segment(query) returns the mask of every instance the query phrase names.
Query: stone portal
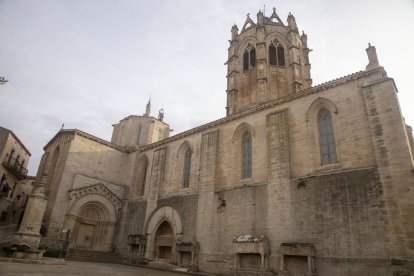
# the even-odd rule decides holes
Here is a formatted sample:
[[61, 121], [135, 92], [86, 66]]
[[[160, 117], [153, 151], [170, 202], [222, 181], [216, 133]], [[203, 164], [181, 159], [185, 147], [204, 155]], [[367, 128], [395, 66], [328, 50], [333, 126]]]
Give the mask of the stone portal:
[[155, 235], [155, 258], [158, 259], [173, 260], [173, 250], [175, 249], [174, 234], [170, 224], [166, 221], [164, 221], [159, 226]]

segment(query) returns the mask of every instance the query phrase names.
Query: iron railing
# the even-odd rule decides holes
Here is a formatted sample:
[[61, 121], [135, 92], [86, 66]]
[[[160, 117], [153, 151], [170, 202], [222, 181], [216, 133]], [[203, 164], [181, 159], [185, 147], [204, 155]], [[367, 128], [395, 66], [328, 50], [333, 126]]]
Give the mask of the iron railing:
[[3, 162], [3, 166], [5, 167], [18, 178], [21, 179], [25, 178], [27, 176], [28, 170], [23, 166], [25, 165], [14, 158], [7, 159], [9, 160]]

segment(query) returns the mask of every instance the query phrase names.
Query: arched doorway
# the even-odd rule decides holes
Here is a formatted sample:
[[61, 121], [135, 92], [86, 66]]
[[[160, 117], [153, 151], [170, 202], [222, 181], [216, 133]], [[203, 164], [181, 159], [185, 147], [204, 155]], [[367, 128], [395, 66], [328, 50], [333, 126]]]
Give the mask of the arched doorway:
[[112, 240], [113, 230], [113, 223], [110, 222], [110, 218], [108, 210], [105, 205], [96, 201], [85, 203], [80, 209], [75, 223], [74, 234], [75, 239], [74, 242], [75, 248], [98, 250], [110, 250], [110, 241]]
[[175, 243], [174, 240], [174, 234], [171, 226], [167, 221], [163, 221], [159, 226], [156, 232], [155, 237], [155, 251], [154, 249], [155, 256], [153, 256], [157, 259], [172, 260], [173, 258], [173, 252]]
[[71, 231], [70, 240], [74, 247], [98, 251], [112, 251], [114, 244], [115, 229], [118, 217], [118, 212], [122, 205], [122, 201], [103, 184], [99, 183], [94, 185], [71, 190], [68, 195], [70, 202], [68, 211], [65, 218], [64, 228]]
[[176, 242], [182, 239], [183, 232], [182, 231], [182, 222], [179, 213], [173, 208], [169, 206], [164, 206], [154, 211], [153, 213], [149, 218], [146, 224], [146, 251], [145, 256], [150, 259], [160, 259], [175, 262], [176, 260]]

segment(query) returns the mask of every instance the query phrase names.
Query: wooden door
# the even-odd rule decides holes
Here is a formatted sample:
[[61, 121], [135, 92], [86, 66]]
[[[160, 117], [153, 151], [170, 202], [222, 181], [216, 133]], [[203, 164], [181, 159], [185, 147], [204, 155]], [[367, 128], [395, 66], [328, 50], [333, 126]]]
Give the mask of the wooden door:
[[95, 228], [95, 225], [80, 223], [76, 241], [76, 247], [79, 248], [86, 248], [88, 249], [92, 248], [92, 244], [93, 236]]

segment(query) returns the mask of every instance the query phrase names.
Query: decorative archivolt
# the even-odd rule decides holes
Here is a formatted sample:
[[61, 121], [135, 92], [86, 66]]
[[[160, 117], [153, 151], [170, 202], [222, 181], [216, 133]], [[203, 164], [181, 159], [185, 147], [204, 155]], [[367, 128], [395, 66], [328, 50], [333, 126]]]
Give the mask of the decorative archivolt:
[[234, 132], [232, 139], [233, 144], [236, 140], [240, 140], [243, 134], [247, 131], [251, 134], [253, 138], [255, 136], [255, 132], [253, 127], [249, 124], [245, 122], [243, 122], [238, 126]]
[[193, 148], [189, 141], [187, 140], [185, 140], [181, 145], [179, 148], [178, 152], [177, 153], [177, 158], [179, 158], [179, 157], [184, 155], [188, 149], [193, 153]]
[[315, 120], [317, 115], [319, 111], [323, 108], [327, 109], [330, 113], [337, 114], [338, 114], [338, 109], [334, 102], [326, 98], [319, 97], [310, 105], [306, 114], [306, 118], [307, 122]]
[[68, 195], [71, 202], [77, 201], [81, 198], [86, 196], [95, 194], [100, 195], [104, 197], [112, 203], [115, 208], [120, 208], [122, 205], [122, 201], [112, 192], [104, 185], [101, 183], [99, 183], [94, 185], [71, 190], [70, 190]]
[[100, 202], [96, 201], [92, 201], [85, 204], [80, 208], [79, 212], [79, 216], [83, 219], [98, 221], [106, 221], [110, 220], [110, 216], [107, 208]]
[[162, 222], [167, 221], [171, 226], [175, 235], [181, 235], [183, 230], [181, 218], [178, 212], [173, 208], [169, 206], [165, 206], [158, 209], [151, 215], [146, 224], [146, 231], [147, 235], [155, 235], [155, 233], [158, 228], [161, 224]]

